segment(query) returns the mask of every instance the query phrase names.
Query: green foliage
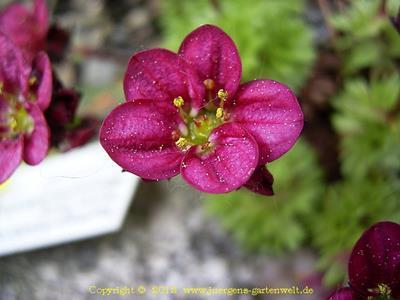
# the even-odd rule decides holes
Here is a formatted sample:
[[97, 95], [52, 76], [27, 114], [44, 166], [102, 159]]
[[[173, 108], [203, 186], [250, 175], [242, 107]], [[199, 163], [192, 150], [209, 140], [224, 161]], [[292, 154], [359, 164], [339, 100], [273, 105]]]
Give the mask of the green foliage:
[[216, 1], [221, 5], [219, 9], [212, 5], [213, 1], [205, 0], [192, 1], [174, 0], [163, 0], [162, 19], [166, 47], [176, 50], [183, 38], [193, 29], [202, 24], [208, 23], [217, 25], [224, 29], [233, 39], [238, 47], [243, 62], [243, 80], [247, 81], [257, 78], [269, 78], [280, 81], [295, 89], [299, 89], [304, 83], [308, 76], [314, 56], [314, 51], [312, 41], [312, 31], [305, 23], [301, 15], [304, 10], [304, 1], [296, 0], [274, 1], [254, 0], [249, 4], [248, 0], [224, 0]]
[[[325, 199], [314, 221], [320, 226], [313, 226], [311, 234], [313, 243], [320, 253], [320, 268], [326, 271], [324, 282], [331, 286], [344, 280], [348, 259], [337, 259], [349, 254], [355, 243], [365, 229], [375, 222], [385, 220], [400, 221], [400, 118], [399, 110], [400, 92], [400, 76], [398, 72], [398, 59], [400, 55], [400, 36], [392, 27], [387, 17], [379, 11], [381, 1], [361, 0], [353, 2], [347, 13], [335, 15], [331, 22], [342, 35], [336, 38], [335, 45], [340, 55], [344, 56], [343, 74], [346, 75], [343, 87], [332, 100], [332, 105], [335, 109], [332, 119], [333, 126], [340, 138], [340, 159], [343, 181], [329, 186]], [[388, 6], [389, 10], [393, 10], [393, 3], [389, 1]]]
[[322, 176], [313, 152], [305, 141], [300, 140], [293, 149], [280, 159], [269, 164], [268, 168], [274, 176], [275, 182], [274, 186], [275, 196], [271, 197], [260, 196], [244, 189], [225, 195], [210, 195], [205, 203], [207, 209], [220, 218], [222, 224], [248, 249], [273, 253], [297, 249], [302, 245], [308, 236], [306, 223], [307, 219], [311, 218], [315, 209], [315, 204], [321, 196], [323, 191]]
[[377, 176], [392, 172], [394, 170], [400, 170], [400, 157], [399, 153], [400, 131], [400, 117], [391, 115], [400, 96], [400, 79], [399, 74], [395, 73], [380, 79], [374, 79], [369, 83], [363, 79], [353, 79], [347, 81], [342, 92], [334, 99], [333, 104], [337, 111], [333, 117], [333, 123], [338, 132], [342, 136], [341, 143], [341, 157], [343, 174], [353, 179], [362, 179], [374, 174]]
[[[321, 212], [315, 215], [311, 223], [318, 224], [318, 226], [312, 226], [312, 239], [315, 247], [319, 250], [321, 259], [319, 263], [321, 268], [328, 271], [324, 281], [331, 286], [343, 280], [347, 265], [346, 254], [349, 254], [355, 243], [365, 229], [374, 223], [383, 220], [400, 221], [400, 205], [398, 189], [392, 183], [382, 179], [373, 179], [355, 180], [351, 178], [343, 182], [333, 185], [329, 187], [322, 203]], [[341, 263], [339, 257], [345, 257]]]
[[[330, 20], [333, 26], [341, 35], [336, 38], [334, 45], [343, 58], [344, 62], [343, 71], [344, 75], [353, 75], [365, 68], [376, 66], [396, 69], [393, 59], [400, 58], [400, 42], [398, 34], [391, 24], [386, 15], [382, 14], [380, 11], [381, 0], [360, 0], [356, 1], [351, 1], [351, 8], [342, 13], [339, 13], [333, 16]], [[394, 15], [396, 11], [396, 1], [390, 0], [387, 6], [390, 13]]]

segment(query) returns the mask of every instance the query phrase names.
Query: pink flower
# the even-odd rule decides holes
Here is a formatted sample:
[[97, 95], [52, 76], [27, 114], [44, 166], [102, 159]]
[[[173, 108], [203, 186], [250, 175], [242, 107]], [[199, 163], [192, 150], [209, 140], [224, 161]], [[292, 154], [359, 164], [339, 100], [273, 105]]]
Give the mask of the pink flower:
[[45, 49], [47, 32], [48, 30], [48, 11], [45, 0], [35, 0], [32, 11], [23, 5], [18, 3], [11, 4], [0, 12], [0, 30], [10, 38], [15, 45], [19, 47], [22, 51], [26, 60], [30, 63], [37, 53]]
[[40, 52], [33, 60], [32, 66], [27, 64], [20, 49], [11, 42], [4, 34], [0, 33], [0, 154], [0, 183], [5, 181], [16, 169], [22, 159], [28, 164], [35, 165], [41, 162], [47, 153], [49, 141], [49, 131], [44, 117], [42, 112], [48, 107], [51, 97], [51, 90], [52, 80], [50, 63], [46, 53]]
[[348, 267], [349, 283], [350, 287], [341, 289], [332, 295], [328, 300], [375, 299], [400, 299], [400, 225], [392, 222], [379, 222], [365, 231], [355, 245], [351, 254]]
[[273, 80], [256, 80], [240, 85], [241, 75], [241, 62], [236, 46], [228, 35], [216, 26], [204, 25], [189, 34], [184, 40], [177, 54], [165, 49], [155, 49], [139, 52], [131, 57], [124, 79], [124, 89], [126, 102], [115, 108], [104, 120], [100, 135], [101, 144], [112, 159], [124, 169], [148, 180], [157, 180], [170, 178], [180, 173], [188, 183], [201, 191], [212, 193], [230, 192], [244, 185], [257, 192], [271, 194], [272, 178], [263, 165], [278, 158], [290, 149], [296, 141], [302, 129], [303, 123], [303, 115], [295, 96], [289, 88]]

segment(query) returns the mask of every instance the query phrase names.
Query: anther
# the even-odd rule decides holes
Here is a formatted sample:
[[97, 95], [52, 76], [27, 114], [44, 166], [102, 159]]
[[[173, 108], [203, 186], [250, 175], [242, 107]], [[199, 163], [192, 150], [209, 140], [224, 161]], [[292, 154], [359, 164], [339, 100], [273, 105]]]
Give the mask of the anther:
[[12, 116], [9, 121], [9, 125], [11, 130], [13, 131], [17, 128], [18, 124], [16, 118]]
[[378, 290], [380, 295], [390, 296], [392, 291], [391, 290], [389, 286], [385, 284], [378, 284]]
[[218, 109], [217, 107], [216, 114], [216, 118], [218, 119], [222, 119], [224, 115], [224, 111], [223, 108], [219, 107]]
[[215, 84], [214, 80], [211, 79], [207, 79], [203, 81], [203, 82], [205, 86], [206, 90], [211, 90], [211, 91], [215, 88]]
[[226, 101], [226, 100], [228, 96], [228, 92], [222, 89], [220, 89], [219, 91], [218, 89], [217, 95], [220, 100], [225, 101]]
[[179, 112], [180, 115], [183, 120], [187, 120], [188, 119], [188, 115], [183, 109], [184, 103], [184, 99], [180, 96], [179, 96], [173, 99], [173, 105], [178, 108]]
[[29, 85], [32, 86], [36, 84], [37, 83], [37, 79], [36, 76], [31, 76], [28, 81]]
[[3, 94], [3, 89], [4, 85], [3, 82], [0, 82], [0, 95]]
[[205, 87], [207, 100], [210, 101], [213, 99], [213, 95], [215, 87], [215, 83], [214, 80], [210, 79], [207, 79], [203, 81], [203, 83]]
[[188, 142], [186, 138], [180, 137], [175, 143], [177, 147], [183, 150], [187, 148], [188, 144]]
[[179, 97], [174, 98], [173, 103], [175, 107], [180, 108], [184, 105], [184, 100], [181, 96], [177, 96]]

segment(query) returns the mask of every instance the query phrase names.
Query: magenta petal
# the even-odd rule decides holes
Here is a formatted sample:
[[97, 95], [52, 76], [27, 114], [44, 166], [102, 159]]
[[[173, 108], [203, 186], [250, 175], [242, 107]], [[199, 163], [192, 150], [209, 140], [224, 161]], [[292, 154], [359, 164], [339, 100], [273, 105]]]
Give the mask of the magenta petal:
[[[376, 290], [379, 284], [386, 284], [392, 291], [392, 295], [397, 300], [400, 294], [400, 225], [392, 222], [381, 222], [374, 225], [365, 231], [354, 247], [350, 257], [348, 269], [350, 284], [353, 288], [362, 291], [367, 294], [368, 290]], [[376, 295], [376, 293], [370, 293], [369, 295]]]
[[274, 180], [272, 175], [267, 169], [264, 165], [262, 165], [257, 168], [249, 180], [244, 186], [254, 192], [262, 195], [269, 196], [273, 195], [274, 194], [272, 186]]
[[150, 99], [158, 101], [165, 101], [172, 104], [174, 97], [182, 96], [186, 103], [191, 103], [191, 106], [197, 109], [201, 107], [204, 95], [204, 86], [190, 66], [181, 58], [176, 54], [168, 50], [162, 49], [153, 49], [140, 52], [132, 56], [129, 62], [124, 79], [124, 88], [125, 96], [127, 101], [133, 101], [139, 99]]
[[348, 287], [344, 287], [346, 288], [342, 288], [334, 292], [328, 299], [329, 300], [355, 300], [359, 299], [361, 300], [361, 298], [357, 297], [355, 292], [350, 288]]
[[291, 90], [282, 84], [271, 80], [255, 80], [241, 85], [235, 97], [231, 112], [233, 121], [241, 125], [249, 131], [254, 137], [258, 144], [260, 152], [260, 165], [273, 161], [288, 151], [294, 144], [298, 138], [303, 127], [303, 114], [296, 97]]
[[29, 62], [31, 62], [35, 54], [40, 50], [44, 49], [45, 37], [47, 30], [47, 22], [43, 21], [46, 16], [44, 9], [45, 5], [43, 1], [36, 1], [34, 9], [36, 11], [29, 10], [26, 6], [19, 4], [12, 4], [6, 7], [0, 14], [0, 25], [1, 31], [7, 35], [21, 50], [25, 58]]
[[187, 153], [182, 163], [181, 172], [184, 179], [190, 184], [201, 191], [212, 193], [224, 193], [232, 191], [240, 187], [247, 182], [257, 166], [258, 160], [258, 148], [256, 143], [252, 136], [245, 130], [241, 127], [232, 123], [226, 123], [214, 129], [209, 138], [211, 145], [211, 151], [204, 153], [200, 153], [200, 146], [191, 148]]
[[29, 114], [34, 120], [34, 128], [32, 133], [28, 135], [28, 134], [25, 135], [24, 148], [24, 152], [23, 157], [25, 162], [31, 165], [36, 165], [40, 163], [45, 157], [48, 151], [49, 145], [49, 130], [46, 121], [42, 112], [38, 106], [33, 104], [34, 105], [29, 105], [27, 109]]
[[0, 32], [0, 80], [3, 84], [3, 90], [10, 93], [16, 93], [25, 92], [27, 87], [27, 81], [30, 71], [30, 69], [23, 57], [22, 53], [13, 43], [8, 37]]
[[185, 38], [180, 47], [179, 54], [197, 70], [202, 81], [207, 79], [211, 79], [215, 81], [215, 86], [216, 90], [223, 89], [227, 90], [229, 95], [234, 95], [240, 83], [242, 70], [240, 57], [237, 49], [233, 41], [224, 31], [217, 27], [212, 25], [203, 25], [192, 32]]
[[10, 177], [18, 166], [21, 161], [22, 151], [22, 140], [19, 136], [17, 139], [11, 140], [6, 140], [0, 141], [0, 184], [2, 183]]
[[49, 27], [48, 14], [48, 9], [45, 0], [35, 0], [34, 5], [34, 16], [36, 23], [36, 29], [39, 36], [43, 38], [47, 35], [48, 27]]
[[100, 140], [103, 147], [112, 159], [125, 170], [135, 174], [145, 179], [155, 180], [169, 178], [178, 174], [180, 163], [183, 157], [183, 153], [176, 147], [171, 133], [178, 128], [179, 116], [176, 110], [169, 103], [150, 100], [138, 100], [133, 102], [127, 102], [116, 107], [106, 118], [103, 123], [100, 133]]
[[47, 109], [50, 103], [52, 95], [52, 73], [50, 60], [45, 52], [40, 52], [35, 58], [33, 62], [32, 73], [37, 79], [38, 82], [35, 86], [36, 97], [37, 97], [36, 103], [41, 109], [43, 111]]

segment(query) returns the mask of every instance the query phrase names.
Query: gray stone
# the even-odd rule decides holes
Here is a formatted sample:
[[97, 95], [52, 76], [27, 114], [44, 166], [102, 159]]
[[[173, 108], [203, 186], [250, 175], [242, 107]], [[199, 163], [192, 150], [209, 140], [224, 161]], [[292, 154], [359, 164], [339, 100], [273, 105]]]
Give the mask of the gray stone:
[[[235, 287], [283, 287], [302, 284], [298, 282], [299, 272], [311, 272], [314, 265], [313, 255], [306, 251], [285, 259], [245, 253], [224, 231], [217, 222], [204, 214], [200, 195], [177, 179], [171, 182], [145, 183], [141, 185], [122, 231], [116, 234], [48, 249], [13, 256], [0, 259], [0, 300], [25, 299], [58, 299], [62, 300], [99, 299], [99, 295], [91, 295], [88, 291], [89, 286], [94, 285], [101, 287], [136, 287], [143, 284], [147, 289], [146, 295], [128, 297], [105, 297], [104, 299], [251, 299], [251, 295], [221, 296], [183, 295], [182, 290], [179, 291], [179, 297], [170, 295], [152, 295], [151, 290], [152, 286], [174, 286], [180, 289], [187, 287], [217, 287], [222, 288]], [[320, 299], [316, 296], [264, 296], [256, 299]]]

